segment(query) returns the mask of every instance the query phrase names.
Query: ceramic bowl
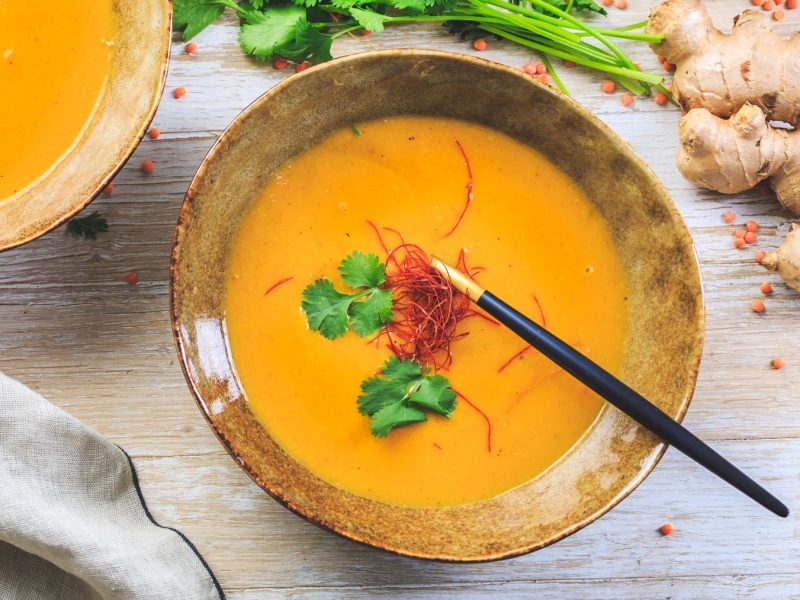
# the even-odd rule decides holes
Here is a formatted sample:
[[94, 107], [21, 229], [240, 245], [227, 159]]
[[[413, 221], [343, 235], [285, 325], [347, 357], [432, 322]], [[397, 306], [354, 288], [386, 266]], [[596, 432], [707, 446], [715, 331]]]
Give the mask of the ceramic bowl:
[[130, 156], [142, 138], [156, 111], [165, 83], [170, 48], [172, 3], [165, 0], [119, 0], [114, 3], [116, 22], [110, 79], [101, 105], [80, 141], [49, 173], [35, 184], [11, 198], [0, 200], [0, 251], [26, 243], [58, 226], [80, 211], [98, 195]]
[[188, 382], [202, 412], [230, 454], [255, 481], [280, 502], [309, 521], [354, 540], [405, 555], [453, 561], [477, 561], [509, 557], [541, 548], [574, 532], [608, 511], [642, 482], [666, 450], [658, 439], [617, 410], [607, 405], [588, 434], [558, 463], [535, 479], [491, 499], [449, 508], [412, 508], [385, 504], [332, 486], [290, 457], [252, 415], [227, 345], [223, 304], [224, 269], [237, 223], [272, 172], [288, 158], [316, 144], [330, 132], [355, 122], [402, 114], [441, 115], [487, 125], [557, 158], [557, 165], [577, 181], [608, 222], [630, 285], [628, 300], [630, 325], [621, 378], [679, 421], [690, 403], [701, 354], [704, 318], [700, 277], [689, 233], [662, 184], [630, 147], [581, 105], [517, 70], [475, 58], [427, 50], [393, 50], [353, 55], [311, 69], [280, 84], [254, 102], [228, 128], [205, 158], [188, 190], [179, 216], [171, 267], [171, 315], [178, 352]]

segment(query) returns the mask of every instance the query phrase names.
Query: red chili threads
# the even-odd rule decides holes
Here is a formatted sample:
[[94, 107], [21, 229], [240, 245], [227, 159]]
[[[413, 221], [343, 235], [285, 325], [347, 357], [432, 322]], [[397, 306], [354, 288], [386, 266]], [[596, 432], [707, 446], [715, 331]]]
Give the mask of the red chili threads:
[[[519, 358], [532, 348], [530, 345], [527, 345], [513, 355], [498, 368], [497, 372], [500, 373], [506, 369], [511, 364], [517, 359]], [[539, 312], [541, 324], [542, 327], [546, 327], [547, 322], [546, 317], [541, 304], [537, 296], [534, 293], [533, 299], [537, 306]]]
[[487, 414], [460, 392], [458, 390], [454, 390], [457, 396], [465, 402], [474, 410], [481, 415], [485, 422], [487, 427], [487, 451], [491, 453], [492, 427], [491, 421]]
[[267, 288], [264, 293], [265, 297], [277, 288], [286, 283], [292, 280], [295, 276], [288, 276], [283, 278], [282, 278], [277, 281]]
[[530, 350], [533, 346], [527, 345], [518, 351], [514, 354], [497, 369], [497, 373], [501, 373], [503, 371], [511, 364], [517, 359], [523, 355]]
[[469, 333], [456, 331], [459, 323], [473, 312], [467, 297], [454, 291], [450, 284], [431, 264], [429, 255], [417, 245], [404, 243], [389, 251], [386, 263], [386, 288], [392, 291], [393, 299], [393, 318], [383, 329], [389, 348], [396, 356], [432, 366], [437, 371], [448, 368], [452, 361], [451, 344]]
[[470, 162], [466, 153], [461, 143], [457, 139], [455, 142], [463, 158], [467, 172], [467, 182], [465, 187], [466, 193], [466, 198], [465, 203], [461, 212], [452, 228], [442, 237], [446, 238], [449, 237], [458, 227], [463, 219], [468, 209], [473, 198], [473, 192], [474, 180]]

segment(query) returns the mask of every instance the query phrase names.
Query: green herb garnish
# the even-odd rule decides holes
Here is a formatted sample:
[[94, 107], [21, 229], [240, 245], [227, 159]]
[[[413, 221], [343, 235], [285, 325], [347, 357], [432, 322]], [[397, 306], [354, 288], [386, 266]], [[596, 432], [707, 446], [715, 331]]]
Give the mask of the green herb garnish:
[[496, 36], [540, 53], [556, 83], [566, 94], [563, 84], [546, 60], [547, 56], [573, 62], [605, 74], [633, 93], [648, 94], [652, 87], [666, 93], [661, 76], [641, 71], [611, 39], [618, 38], [650, 43], [662, 41], [662, 37], [636, 31], [646, 26], [646, 21], [614, 29], [597, 27], [579, 18], [581, 14], [589, 12], [605, 15], [606, 11], [593, 0], [424, 0], [290, 0], [275, 5], [262, 0], [174, 0], [174, 25], [176, 30], [182, 30], [184, 39], [189, 39], [206, 27], [228, 6], [238, 14], [241, 25], [239, 40], [242, 49], [260, 61], [279, 56], [299, 62], [310, 60], [316, 62], [329, 60], [331, 45], [336, 37], [358, 30], [381, 32], [388, 25], [412, 22], [440, 22], [452, 33], [467, 39]]
[[98, 233], [102, 233], [108, 231], [108, 222], [99, 212], [95, 211], [85, 216], [72, 218], [67, 225], [67, 233], [77, 237], [81, 237], [85, 239], [95, 240]]
[[225, 8], [224, 4], [215, 1], [193, 0], [173, 0], [173, 25], [176, 30], [182, 30], [184, 39], [186, 40], [190, 39], [199, 33], [212, 23], [221, 15]]
[[350, 294], [339, 292], [328, 278], [321, 278], [306, 287], [302, 294], [302, 309], [306, 315], [309, 328], [329, 339], [335, 339], [345, 334], [349, 328], [362, 337], [375, 333], [392, 318], [392, 297], [391, 292], [380, 287], [385, 282], [385, 266], [376, 255], [355, 251], [341, 262], [338, 268], [342, 281], [351, 288], [357, 290]]
[[355, 126], [351, 126], [351, 129], [354, 135], [354, 136], [358, 137], [361, 135], [361, 131], [356, 127]]
[[358, 408], [361, 413], [370, 416], [370, 429], [374, 436], [384, 437], [395, 427], [427, 420], [425, 410], [450, 418], [456, 404], [456, 394], [445, 377], [431, 374], [429, 366], [424, 369], [415, 361], [403, 361], [392, 355], [380, 370], [380, 375], [368, 378], [361, 384], [361, 393], [358, 398]]

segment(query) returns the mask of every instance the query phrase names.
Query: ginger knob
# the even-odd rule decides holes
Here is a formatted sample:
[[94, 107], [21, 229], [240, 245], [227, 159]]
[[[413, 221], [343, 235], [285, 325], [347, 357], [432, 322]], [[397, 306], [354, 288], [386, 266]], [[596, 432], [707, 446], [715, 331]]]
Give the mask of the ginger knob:
[[800, 291], [800, 224], [793, 224], [786, 238], [777, 251], [768, 253], [764, 258], [762, 263], [765, 268], [772, 271], [777, 271], [788, 285], [796, 290]]

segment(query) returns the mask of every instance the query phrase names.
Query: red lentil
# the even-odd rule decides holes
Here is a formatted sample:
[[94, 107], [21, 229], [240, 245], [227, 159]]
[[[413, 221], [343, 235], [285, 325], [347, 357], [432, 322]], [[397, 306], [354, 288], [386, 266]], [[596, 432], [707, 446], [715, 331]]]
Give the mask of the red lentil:
[[184, 48], [186, 53], [188, 54], [192, 54], [196, 51], [198, 47], [196, 43], [192, 42], [186, 44]]
[[761, 313], [765, 312], [766, 308], [764, 302], [759, 299], [752, 301], [751, 306], [752, 311], [757, 313]]
[[274, 69], [278, 70], [282, 70], [286, 68], [288, 64], [288, 60], [283, 57], [277, 56], [273, 58], [272, 64]]
[[482, 51], [486, 49], [487, 48], [487, 44], [486, 40], [482, 38], [478, 38], [478, 39], [473, 40], [472, 44], [473, 48], [477, 51]]
[[771, 365], [773, 369], [779, 370], [783, 368], [784, 368], [785, 364], [784, 360], [781, 358], [775, 358], [771, 361]]
[[139, 280], [138, 275], [135, 271], [131, 271], [126, 274], [126, 281], [128, 285], [133, 285], [137, 284]]
[[763, 282], [759, 287], [760, 291], [764, 294], [769, 294], [772, 290], [772, 286], [770, 282]]
[[153, 161], [148, 159], [148, 160], [143, 161], [141, 165], [141, 171], [146, 174], [148, 174], [152, 173], [154, 169], [154, 165]]
[[173, 96], [175, 99], [179, 99], [186, 95], [186, 89], [183, 87], [178, 87], [173, 90]]

